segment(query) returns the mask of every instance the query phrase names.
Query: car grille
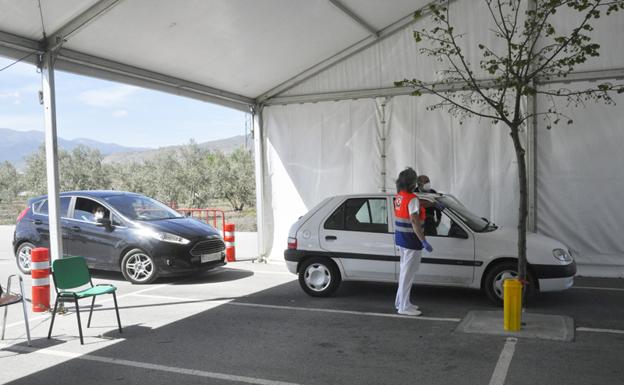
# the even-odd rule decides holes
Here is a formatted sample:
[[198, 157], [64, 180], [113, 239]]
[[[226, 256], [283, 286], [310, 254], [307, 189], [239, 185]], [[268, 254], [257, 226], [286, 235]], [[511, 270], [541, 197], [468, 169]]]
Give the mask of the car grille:
[[223, 241], [218, 238], [212, 239], [201, 241], [194, 245], [190, 252], [194, 256], [199, 256], [205, 254], [211, 254], [225, 250], [225, 245]]

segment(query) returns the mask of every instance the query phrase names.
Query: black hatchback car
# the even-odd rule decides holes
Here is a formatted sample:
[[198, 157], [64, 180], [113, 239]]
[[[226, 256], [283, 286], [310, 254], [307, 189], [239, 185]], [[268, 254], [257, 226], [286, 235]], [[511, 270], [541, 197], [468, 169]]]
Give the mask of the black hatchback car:
[[[84, 256], [89, 267], [95, 269], [121, 271], [127, 281], [138, 284], [150, 283], [160, 276], [184, 274], [211, 269], [225, 264], [225, 245], [219, 232], [213, 227], [201, 221], [183, 216], [167, 206], [151, 198], [136, 193], [113, 191], [76, 191], [60, 193], [60, 217], [64, 256]], [[18, 267], [23, 273], [30, 274], [30, 252], [34, 247], [49, 247], [48, 201], [46, 195], [28, 201], [28, 206], [18, 217], [14, 235], [13, 246]]]

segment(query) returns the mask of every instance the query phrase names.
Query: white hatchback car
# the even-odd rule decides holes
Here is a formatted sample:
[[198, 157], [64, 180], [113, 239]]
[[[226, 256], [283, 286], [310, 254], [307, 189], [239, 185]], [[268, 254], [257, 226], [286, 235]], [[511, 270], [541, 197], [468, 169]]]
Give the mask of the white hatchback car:
[[[393, 194], [376, 194], [337, 196], [325, 199], [297, 221], [290, 229], [285, 259], [290, 272], [297, 274], [302, 289], [311, 296], [329, 296], [336, 290], [342, 280], [397, 282], [399, 270], [399, 255], [394, 244], [394, 223]], [[483, 290], [489, 299], [498, 305], [502, 304], [502, 284], [504, 279], [517, 276], [517, 231], [513, 229], [503, 229], [472, 213], [453, 196], [438, 194], [418, 194], [419, 199], [432, 202], [437, 201], [445, 207], [436, 234], [427, 234], [427, 238], [434, 250], [431, 254], [423, 250], [420, 268], [415, 280], [416, 284], [456, 286]], [[572, 286], [576, 272], [576, 265], [569, 251], [560, 241], [530, 232], [527, 236], [527, 250], [529, 289], [532, 293], [564, 290]]]

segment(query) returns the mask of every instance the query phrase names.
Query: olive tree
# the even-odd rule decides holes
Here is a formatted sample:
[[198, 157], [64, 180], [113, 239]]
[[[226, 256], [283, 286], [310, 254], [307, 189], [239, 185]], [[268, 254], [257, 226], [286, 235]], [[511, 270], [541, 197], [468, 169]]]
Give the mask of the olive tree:
[[[396, 86], [413, 88], [412, 95], [418, 96], [427, 93], [437, 96], [439, 101], [427, 109], [445, 109], [462, 120], [470, 116], [484, 118], [509, 131], [517, 158], [520, 195], [518, 225], [518, 271], [520, 279], [526, 279], [526, 238], [528, 205], [527, 182], [527, 168], [521, 134], [525, 126], [535, 119], [545, 119], [547, 129], [558, 123], [574, 124], [572, 119], [557, 110], [554, 99], [563, 98], [572, 105], [595, 101], [613, 104], [612, 92], [624, 93], [624, 86], [609, 82], [595, 83], [583, 89], [537, 87], [539, 80], [563, 79], [579, 65], [599, 56], [600, 45], [592, 39], [591, 32], [600, 19], [624, 9], [624, 0], [483, 0], [493, 23], [491, 31], [497, 43], [496, 47], [473, 41], [469, 42], [480, 51], [478, 67], [471, 63], [461, 42], [464, 35], [456, 31], [447, 0], [429, 6], [432, 27], [414, 31], [414, 38], [422, 54], [432, 56], [442, 68], [438, 73], [442, 80], [432, 83], [417, 79], [406, 79], [396, 82]], [[545, 95], [554, 102], [542, 111], [534, 111], [523, 106], [527, 98]], [[552, 18], [558, 13], [571, 13], [565, 28], [559, 28]], [[416, 12], [415, 18], [423, 17], [422, 12]]]

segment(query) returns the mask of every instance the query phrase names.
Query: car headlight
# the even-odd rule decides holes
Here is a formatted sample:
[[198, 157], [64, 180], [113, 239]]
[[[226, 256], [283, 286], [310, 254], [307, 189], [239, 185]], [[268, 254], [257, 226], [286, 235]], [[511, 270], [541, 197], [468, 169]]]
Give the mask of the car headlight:
[[565, 262], [570, 262], [573, 260], [570, 254], [566, 250], [559, 248], [557, 248], [552, 251], [554, 258], [555, 258], [560, 261]]
[[187, 239], [177, 235], [165, 232], [161, 232], [150, 229], [142, 228], [138, 230], [140, 235], [144, 236], [148, 236], [155, 239], [165, 242], [167, 242], [185, 245], [191, 242]]

